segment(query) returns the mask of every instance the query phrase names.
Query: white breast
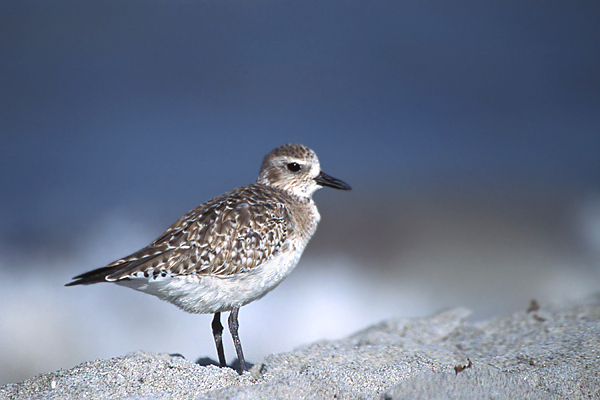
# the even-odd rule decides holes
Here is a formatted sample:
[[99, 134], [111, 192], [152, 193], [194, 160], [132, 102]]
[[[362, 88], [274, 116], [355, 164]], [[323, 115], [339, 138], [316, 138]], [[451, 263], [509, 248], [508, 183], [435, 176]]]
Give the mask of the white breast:
[[304, 249], [304, 246], [297, 248], [287, 241], [277, 256], [268, 260], [263, 264], [251, 270], [227, 276], [211, 275], [168, 275], [164, 277], [150, 278], [133, 278], [114, 282], [158, 297], [173, 304], [190, 313], [211, 313], [228, 311], [235, 307], [240, 307], [262, 297], [273, 289], [287, 277], [297, 264]]

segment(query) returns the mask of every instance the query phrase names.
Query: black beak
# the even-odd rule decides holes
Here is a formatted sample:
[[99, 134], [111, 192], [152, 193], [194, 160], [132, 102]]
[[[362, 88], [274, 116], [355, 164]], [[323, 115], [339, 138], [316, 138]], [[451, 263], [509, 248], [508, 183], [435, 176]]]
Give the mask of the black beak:
[[323, 172], [319, 172], [321, 173], [315, 178], [314, 178], [317, 183], [322, 186], [326, 186], [337, 189], [346, 190], [351, 190], [350, 186], [344, 182], [338, 179], [332, 177], [328, 175]]

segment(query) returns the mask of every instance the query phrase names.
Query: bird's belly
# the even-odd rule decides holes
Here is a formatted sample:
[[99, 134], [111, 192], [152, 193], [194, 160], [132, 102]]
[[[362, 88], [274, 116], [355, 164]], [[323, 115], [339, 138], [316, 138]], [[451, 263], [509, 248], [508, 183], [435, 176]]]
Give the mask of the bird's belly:
[[[164, 277], [150, 278], [133, 278], [116, 282], [121, 285], [156, 296], [163, 300], [167, 301], [190, 313], [211, 313], [228, 311], [235, 307], [240, 307], [262, 297], [274, 288], [290, 274], [300, 258], [303, 248], [287, 252], [283, 251], [278, 256], [251, 270], [227, 276], [213, 275], [168, 275]], [[283, 246], [291, 249], [294, 246]]]

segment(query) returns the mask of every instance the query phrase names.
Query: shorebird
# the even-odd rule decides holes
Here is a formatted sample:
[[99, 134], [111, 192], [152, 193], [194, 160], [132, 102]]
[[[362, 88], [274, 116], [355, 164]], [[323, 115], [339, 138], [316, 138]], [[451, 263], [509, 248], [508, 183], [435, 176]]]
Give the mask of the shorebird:
[[320, 216], [312, 197], [314, 192], [324, 186], [345, 190], [351, 190], [349, 185], [322, 172], [318, 158], [312, 150], [302, 145], [288, 144], [275, 149], [265, 156], [256, 183], [238, 188], [211, 200], [190, 211], [166, 230], [163, 234], [148, 246], [107, 266], [78, 275], [67, 286], [111, 282], [153, 295], [191, 313], [213, 313], [212, 330], [221, 368], [227, 365], [222, 340], [221, 312], [230, 311], [228, 323], [241, 371], [247, 371], [238, 331], [238, 316], [239, 308], [266, 295], [287, 277], [297, 264], [303, 251], [316, 229]]

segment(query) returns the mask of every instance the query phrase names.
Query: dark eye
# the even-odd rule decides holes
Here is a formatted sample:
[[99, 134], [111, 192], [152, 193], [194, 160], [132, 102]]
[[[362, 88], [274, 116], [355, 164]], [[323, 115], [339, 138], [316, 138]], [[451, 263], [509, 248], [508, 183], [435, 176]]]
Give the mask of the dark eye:
[[300, 170], [301, 168], [301, 167], [298, 163], [292, 162], [287, 164], [287, 169], [292, 172], [296, 172]]

